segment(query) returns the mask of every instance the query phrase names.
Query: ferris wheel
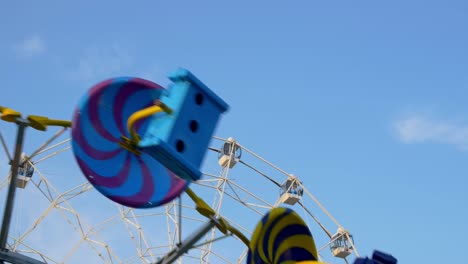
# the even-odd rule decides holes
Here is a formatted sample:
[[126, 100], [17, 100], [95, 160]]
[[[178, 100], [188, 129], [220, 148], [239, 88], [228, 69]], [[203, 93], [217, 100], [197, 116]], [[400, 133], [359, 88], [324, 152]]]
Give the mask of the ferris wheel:
[[[0, 182], [0, 192], [7, 200], [15, 198], [4, 209], [6, 217], [10, 218], [5, 226], [5, 215], [2, 225], [2, 249], [0, 259], [8, 263], [165, 263], [169, 260], [178, 263], [245, 263], [248, 253], [248, 242], [259, 220], [273, 208], [284, 207], [293, 209], [302, 217], [314, 236], [320, 260], [329, 263], [348, 263], [347, 258], [359, 256], [351, 234], [332, 216], [307, 187], [310, 180], [286, 172], [232, 138], [212, 137], [203, 167], [202, 178], [193, 182], [181, 195], [154, 208], [133, 208], [116, 203], [104, 198], [92, 184], [82, 176], [73, 159], [72, 142], [67, 131], [68, 123], [49, 119], [48, 125], [64, 126], [55, 132], [39, 133], [30, 129], [23, 143], [25, 125], [20, 121], [17, 132], [10, 123], [0, 127], [0, 138], [4, 151], [0, 160], [17, 161], [19, 166], [10, 170], [7, 161], [1, 168], [5, 176]], [[8, 146], [14, 139], [17, 135], [14, 154]], [[11, 115], [13, 110], [1, 107], [4, 116]], [[41, 144], [32, 146], [27, 143], [32, 137]], [[33, 116], [26, 121], [33, 125], [37, 117]], [[216, 224], [210, 216], [214, 216], [222, 222]], [[11, 184], [11, 178], [16, 178], [15, 184]], [[34, 129], [45, 130], [36, 125]]]

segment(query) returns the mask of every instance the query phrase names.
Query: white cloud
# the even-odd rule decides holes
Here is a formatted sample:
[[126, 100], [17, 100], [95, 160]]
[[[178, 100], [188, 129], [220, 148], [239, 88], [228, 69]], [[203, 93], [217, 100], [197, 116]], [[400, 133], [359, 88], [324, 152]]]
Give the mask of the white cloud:
[[42, 37], [41, 37], [37, 35], [33, 35], [26, 38], [21, 42], [14, 46], [14, 49], [16, 53], [19, 58], [30, 58], [39, 55], [43, 54], [46, 50], [46, 46], [45, 42]]
[[72, 72], [72, 78], [80, 80], [98, 80], [105, 79], [119, 75], [126, 75], [125, 72], [128, 71], [132, 63], [132, 57], [123, 49], [117, 45], [113, 45], [105, 48], [99, 47], [93, 47], [89, 48], [84, 51], [75, 68]]
[[461, 124], [453, 122], [441, 120], [438, 120], [421, 115], [412, 115], [399, 120], [395, 123], [395, 127], [398, 137], [405, 143], [415, 143], [432, 142], [452, 145], [464, 150], [468, 150], [468, 124]]

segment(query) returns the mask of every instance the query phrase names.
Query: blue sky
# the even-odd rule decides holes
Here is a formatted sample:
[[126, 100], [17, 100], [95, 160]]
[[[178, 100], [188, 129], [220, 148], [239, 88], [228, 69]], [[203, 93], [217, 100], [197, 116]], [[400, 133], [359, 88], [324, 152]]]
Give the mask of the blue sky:
[[166, 74], [180, 66], [189, 69], [230, 104], [231, 108], [219, 125], [217, 135], [225, 137], [232, 136], [284, 169], [294, 173], [354, 235], [361, 254], [369, 254], [376, 248], [392, 253], [403, 263], [460, 262], [467, 233], [465, 225], [468, 221], [468, 105], [468, 4], [464, 1], [143, 1], [48, 1], [9, 1], [0, 9], [0, 74], [2, 83], [0, 103], [26, 113], [69, 119], [80, 96], [94, 83], [115, 76], [139, 76], [167, 85]]

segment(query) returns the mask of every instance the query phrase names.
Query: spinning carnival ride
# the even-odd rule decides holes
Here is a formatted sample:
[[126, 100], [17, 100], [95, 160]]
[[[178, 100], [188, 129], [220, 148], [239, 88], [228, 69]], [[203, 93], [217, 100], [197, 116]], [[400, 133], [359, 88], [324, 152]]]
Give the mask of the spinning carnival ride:
[[[227, 105], [188, 71], [181, 70], [170, 76], [173, 84], [168, 91], [154, 83], [136, 78], [116, 78], [97, 84], [85, 95], [76, 110], [71, 122], [50, 119], [38, 116], [29, 116], [23, 119], [19, 112], [0, 106], [2, 120], [18, 124], [14, 156], [10, 154], [4, 136], [16, 134], [9, 128], [1, 128], [0, 138], [12, 170], [0, 183], [0, 190], [6, 197], [5, 215], [2, 223], [0, 260], [10, 263], [171, 263], [264, 263], [270, 254], [276, 264], [290, 253], [297, 256], [310, 254], [314, 256], [302, 260], [319, 259], [328, 263], [345, 262], [351, 256], [358, 256], [352, 237], [310, 192], [299, 178], [282, 170], [231, 138], [211, 137], [220, 114], [227, 110]], [[42, 130], [52, 126], [64, 127], [36, 149], [22, 144], [26, 127]], [[301, 251], [294, 241], [294, 233], [300, 229], [302, 244], [310, 228], [319, 256], [310, 249]], [[289, 230], [285, 238], [287, 249], [275, 246], [284, 230]], [[280, 228], [277, 219], [290, 219]], [[71, 126], [71, 140], [63, 133]], [[286, 226], [304, 226], [291, 232]], [[271, 242], [270, 252], [260, 245]], [[198, 170], [204, 159], [203, 173]], [[79, 175], [76, 163], [86, 179]], [[28, 136], [37, 133], [29, 130]]]

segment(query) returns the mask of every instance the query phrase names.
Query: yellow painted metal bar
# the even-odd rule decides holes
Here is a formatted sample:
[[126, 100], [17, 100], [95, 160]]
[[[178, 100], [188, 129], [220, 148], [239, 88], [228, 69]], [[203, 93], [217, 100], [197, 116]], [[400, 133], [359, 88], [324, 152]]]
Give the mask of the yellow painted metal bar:
[[228, 230], [240, 239], [244, 244], [248, 246], [250, 242], [248, 238], [246, 237], [245, 236], [241, 231], [234, 227], [230, 226], [229, 225]]
[[130, 139], [132, 143], [136, 144], [139, 142], [140, 138], [135, 129], [135, 125], [137, 121], [143, 119], [160, 112], [165, 112], [169, 114], [172, 113], [172, 109], [171, 109], [161, 102], [158, 101], [152, 106], [145, 108], [134, 113], [128, 118], [127, 123], [127, 128], [130, 134]]
[[[35, 129], [39, 130], [44, 131], [46, 130], [47, 126], [52, 126], [71, 127], [71, 121], [63, 120], [49, 119], [48, 117], [31, 115], [26, 118], [29, 122], [28, 126], [30, 126]], [[6, 107], [0, 106], [0, 119], [9, 122], [15, 123], [21, 117], [21, 113], [10, 108]]]
[[8, 122], [15, 122], [17, 118], [19, 118], [21, 117], [21, 113], [14, 110], [10, 108], [0, 106], [0, 112], [1, 114], [0, 119], [1, 119]]
[[185, 191], [194, 202], [196, 205], [196, 209], [199, 213], [208, 218], [215, 215], [216, 214], [214, 210], [203, 200], [196, 195], [190, 188], [187, 188]]
[[[189, 188], [188, 187], [185, 191], [188, 195], [195, 203], [196, 205], [196, 209], [199, 213], [208, 218], [215, 216], [215, 212], [204, 200], [199, 197]], [[229, 231], [237, 237], [248, 247], [250, 243], [248, 239], [241, 231], [234, 227], [229, 224], [224, 218], [220, 218], [220, 224], [218, 225], [217, 226], [220, 231], [225, 234]]]
[[50, 119], [46, 117], [42, 116], [37, 116], [31, 115], [27, 117], [27, 118], [30, 123], [30, 126], [38, 130], [45, 131], [48, 125], [49, 126], [56, 126], [67, 127], [71, 127], [71, 121], [61, 120]]

